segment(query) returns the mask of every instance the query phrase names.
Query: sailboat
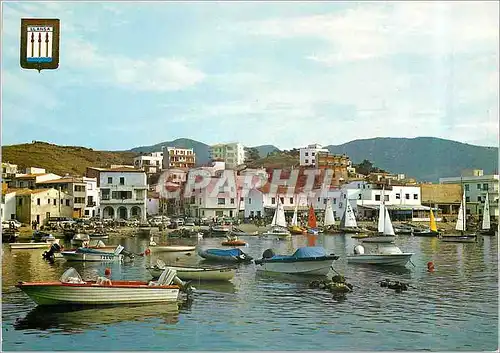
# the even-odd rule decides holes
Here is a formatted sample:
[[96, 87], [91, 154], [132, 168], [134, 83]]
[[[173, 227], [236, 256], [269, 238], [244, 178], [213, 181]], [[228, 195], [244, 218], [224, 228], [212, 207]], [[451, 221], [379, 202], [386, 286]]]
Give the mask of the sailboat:
[[306, 230], [299, 226], [298, 221], [298, 203], [296, 199], [294, 212], [292, 220], [291, 225], [288, 230], [292, 233], [290, 234], [303, 234], [305, 231]]
[[477, 238], [476, 234], [472, 233], [466, 234], [466, 203], [465, 190], [463, 193], [461, 202], [458, 214], [457, 221], [455, 228], [456, 230], [460, 231], [460, 234], [450, 235], [444, 235], [446, 234], [441, 235], [441, 240], [447, 242], [475, 242]]
[[427, 236], [432, 237], [437, 236], [440, 234], [437, 229], [437, 225], [436, 222], [432, 208], [430, 210], [430, 224], [429, 229], [421, 230], [414, 230], [413, 233], [414, 236]]
[[263, 236], [276, 236], [280, 239], [286, 239], [291, 237], [291, 233], [287, 228], [287, 224], [284, 211], [284, 208], [280, 201], [279, 196], [277, 199], [277, 204], [271, 225], [271, 229], [263, 233]]
[[339, 230], [343, 233], [353, 233], [357, 234], [363, 231], [363, 230], [358, 227], [355, 215], [349, 201], [347, 199], [346, 205], [346, 209], [342, 219], [340, 223], [340, 228]]
[[323, 228], [321, 232], [326, 233], [340, 233], [340, 231], [334, 226], [336, 225], [335, 218], [332, 205], [329, 201], [326, 205], [324, 215]]
[[394, 244], [395, 234], [389, 215], [388, 211], [385, 205], [384, 188], [382, 192], [378, 224], [379, 236], [369, 237], [361, 240], [362, 245], [356, 245], [354, 248], [354, 254], [347, 256], [348, 263], [394, 266], [405, 266], [410, 259], [413, 253], [403, 253], [400, 248]]
[[479, 232], [480, 235], [487, 236], [494, 236], [495, 234], [495, 229], [491, 227], [490, 214], [489, 207], [489, 203], [488, 192], [486, 195], [484, 207], [483, 212], [482, 226], [480, 231]]
[[310, 234], [317, 235], [319, 232], [317, 225], [317, 221], [314, 209], [312, 205], [311, 204], [309, 208], [308, 219], [308, 223], [307, 234]]

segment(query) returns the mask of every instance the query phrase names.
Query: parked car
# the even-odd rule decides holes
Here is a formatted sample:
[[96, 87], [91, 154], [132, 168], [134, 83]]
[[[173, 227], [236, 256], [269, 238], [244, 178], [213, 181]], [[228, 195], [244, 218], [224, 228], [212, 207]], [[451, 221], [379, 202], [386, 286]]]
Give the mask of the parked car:
[[174, 220], [178, 225], [179, 226], [183, 226], [184, 224], [184, 220], [182, 218], [178, 218]]
[[188, 219], [187, 217], [184, 223], [185, 226], [195, 226], [195, 219], [190, 217]]
[[22, 225], [19, 221], [15, 220], [9, 220], [7, 221], [2, 221], [2, 229], [7, 229], [11, 227], [11, 225], [17, 228], [21, 227]]

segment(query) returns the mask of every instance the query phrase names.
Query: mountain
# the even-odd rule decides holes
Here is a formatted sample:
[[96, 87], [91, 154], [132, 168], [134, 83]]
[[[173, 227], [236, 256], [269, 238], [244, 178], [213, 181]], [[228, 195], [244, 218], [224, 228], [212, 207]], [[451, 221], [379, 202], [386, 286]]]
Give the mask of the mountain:
[[60, 175], [64, 175], [67, 173], [74, 175], [83, 175], [87, 167], [106, 167], [112, 164], [124, 164], [129, 165], [133, 164], [133, 160], [137, 153], [129, 152], [96, 151], [89, 148], [74, 146], [61, 146], [38, 141], [30, 143], [6, 146], [2, 146], [2, 161], [17, 164], [20, 171], [27, 167], [36, 167], [45, 168], [47, 172], [51, 172]]
[[259, 156], [262, 158], [263, 158], [267, 157], [268, 153], [274, 152], [276, 151], [280, 151], [276, 146], [272, 145], [262, 145], [253, 147], [254, 148], [259, 152]]
[[209, 145], [190, 139], [184, 138], [180, 138], [172, 141], [168, 141], [160, 143], [154, 145], [137, 147], [130, 150], [131, 152], [142, 153], [146, 153], [157, 152], [162, 151], [162, 146], [183, 148], [190, 149], [192, 148], [196, 156], [196, 165], [202, 165], [207, 163], [210, 161], [209, 152]]
[[372, 162], [375, 166], [393, 173], [403, 173], [420, 181], [428, 181], [437, 182], [440, 177], [446, 177], [459, 176], [464, 169], [483, 169], [485, 174], [491, 174], [498, 171], [498, 148], [477, 146], [444, 139], [429, 137], [420, 137], [416, 138], [376, 138], [352, 141], [341, 145], [331, 145], [326, 147], [331, 153], [348, 155], [354, 164], [359, 163], [366, 159]]

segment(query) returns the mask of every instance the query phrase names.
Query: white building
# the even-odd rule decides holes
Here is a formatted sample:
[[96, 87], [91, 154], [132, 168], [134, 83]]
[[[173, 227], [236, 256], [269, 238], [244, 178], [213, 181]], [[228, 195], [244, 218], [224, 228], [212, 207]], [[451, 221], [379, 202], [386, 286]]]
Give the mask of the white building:
[[473, 214], [482, 214], [487, 193], [490, 205], [490, 216], [499, 218], [499, 210], [498, 206], [499, 196], [499, 174], [488, 175], [484, 175], [483, 170], [471, 170], [473, 171], [462, 173], [462, 177], [454, 177], [440, 178], [439, 180], [440, 184], [462, 184], [466, 197], [466, 202], [471, 204], [467, 204], [468, 213]]
[[316, 154], [319, 152], [329, 152], [328, 149], [323, 148], [321, 145], [317, 144], [311, 144], [306, 147], [300, 148], [300, 166], [315, 166], [316, 164]]
[[100, 201], [100, 214], [101, 218], [123, 219], [136, 218], [142, 220], [146, 220], [147, 204], [147, 190], [148, 188], [146, 174], [144, 171], [126, 168], [117, 168], [115, 169], [99, 169]]
[[61, 176], [51, 173], [45, 173], [43, 168], [43, 172], [39, 173], [16, 174], [16, 175], [9, 183], [9, 187], [14, 188], [35, 188], [37, 183], [51, 180], [60, 179]]
[[6, 190], [2, 190], [1, 211], [1, 220], [4, 221], [16, 219], [16, 194], [15, 190], [11, 190], [7, 189]]
[[158, 172], [162, 170], [163, 156], [163, 152], [153, 152], [148, 154], [139, 156], [134, 159], [134, 165], [136, 168], [143, 169], [148, 174], [153, 174]]
[[147, 195], [147, 215], [150, 216], [154, 216], [159, 214], [160, 212], [160, 197], [159, 193], [155, 192], [148, 192]]
[[212, 161], [224, 161], [227, 169], [234, 169], [239, 165], [244, 164], [245, 158], [245, 153], [244, 146], [240, 143], [234, 142], [236, 143], [218, 144], [210, 146], [210, 157]]
[[86, 185], [85, 195], [86, 201], [84, 212], [84, 217], [95, 217], [99, 216], [100, 212], [99, 208], [100, 204], [99, 189], [97, 185], [97, 179], [93, 178], [83, 177], [82, 180]]
[[169, 147], [163, 146], [163, 158], [162, 167], [163, 169], [178, 168], [188, 168], [186, 169], [194, 168], [196, 164], [196, 155], [193, 149], [189, 149], [173, 147]]

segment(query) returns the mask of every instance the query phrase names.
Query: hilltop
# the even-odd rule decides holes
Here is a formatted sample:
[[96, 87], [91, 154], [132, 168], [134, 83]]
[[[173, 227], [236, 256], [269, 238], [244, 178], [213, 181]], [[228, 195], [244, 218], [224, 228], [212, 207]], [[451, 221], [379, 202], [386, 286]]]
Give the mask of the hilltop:
[[45, 168], [47, 172], [63, 175], [67, 173], [74, 175], [84, 175], [87, 166], [105, 167], [111, 164], [133, 164], [133, 158], [139, 154], [130, 151], [125, 152], [97, 151], [89, 148], [74, 146], [61, 146], [38, 141], [34, 143], [21, 144], [6, 146], [2, 146], [2, 161], [17, 164], [20, 171], [26, 167], [36, 167]]

